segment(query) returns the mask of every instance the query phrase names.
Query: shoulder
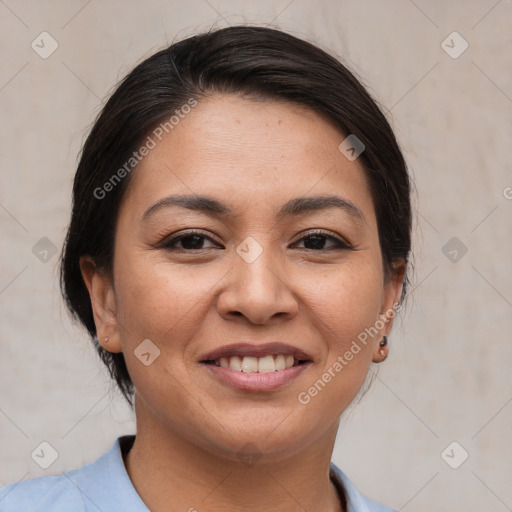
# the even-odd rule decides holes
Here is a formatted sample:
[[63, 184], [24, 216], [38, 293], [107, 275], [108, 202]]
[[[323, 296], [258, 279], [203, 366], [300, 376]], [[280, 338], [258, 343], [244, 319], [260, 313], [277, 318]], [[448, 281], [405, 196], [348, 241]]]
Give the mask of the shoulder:
[[10, 484], [0, 488], [0, 510], [3, 512], [31, 512], [47, 510], [54, 512], [66, 511], [67, 512], [82, 512], [86, 510], [85, 505], [79, 490], [72, 482], [72, 481], [63, 474], [59, 476], [49, 476], [39, 477], [28, 480]]
[[368, 510], [372, 512], [397, 512], [396, 510], [389, 507], [379, 502], [373, 500], [367, 497], [364, 497], [368, 506]]
[[338, 488], [345, 496], [347, 508], [347, 512], [397, 512], [391, 508], [365, 496], [359, 492], [344, 472], [331, 462], [330, 469], [330, 474], [331, 478]]
[[110, 504], [110, 493], [123, 492], [126, 483], [123, 479], [123, 467], [118, 438], [110, 450], [91, 463], [57, 476], [43, 476], [10, 484], [0, 488], [0, 511], [5, 512], [34, 512], [38, 511], [67, 512], [86, 512], [90, 510], [97, 510], [98, 503]]

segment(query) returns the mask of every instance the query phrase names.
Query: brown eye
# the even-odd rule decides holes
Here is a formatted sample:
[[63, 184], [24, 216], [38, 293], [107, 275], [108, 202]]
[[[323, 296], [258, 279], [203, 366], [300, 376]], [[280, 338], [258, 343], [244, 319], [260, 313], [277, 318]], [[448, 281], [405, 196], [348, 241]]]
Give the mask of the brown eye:
[[208, 249], [211, 247], [205, 247], [205, 240], [214, 243], [213, 239], [200, 232], [192, 231], [181, 235], [172, 237], [165, 240], [158, 246], [161, 248], [172, 251], [174, 250], [179, 251], [196, 251]]
[[[304, 249], [312, 250], [316, 251], [337, 250], [350, 250], [351, 248], [347, 243], [340, 239], [336, 237], [326, 233], [322, 232], [312, 232], [298, 240], [296, 243], [304, 242]], [[326, 241], [334, 242], [334, 246], [329, 247], [325, 247]]]

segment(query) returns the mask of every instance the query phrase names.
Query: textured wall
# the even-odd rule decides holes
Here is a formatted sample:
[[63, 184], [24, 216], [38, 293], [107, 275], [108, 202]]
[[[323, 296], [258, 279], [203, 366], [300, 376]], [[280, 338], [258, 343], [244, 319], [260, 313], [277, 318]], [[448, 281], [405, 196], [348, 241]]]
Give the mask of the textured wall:
[[[266, 0], [239, 2], [224, 0], [157, 1], [77, 1], [1, 0], [0, 5], [0, 37], [3, 49], [0, 76], [1, 137], [0, 158], [0, 312], [1, 316], [0, 415], [1, 483], [67, 470], [89, 462], [110, 447], [116, 436], [134, 431], [133, 417], [111, 386], [84, 334], [71, 324], [58, 294], [56, 264], [70, 210], [70, 193], [77, 152], [108, 91], [133, 65], [166, 43], [199, 30], [241, 22], [272, 23], [299, 36], [306, 37], [342, 57], [386, 107], [417, 184], [414, 287], [405, 313], [390, 339], [391, 352], [371, 390], [343, 420], [333, 458], [363, 492], [395, 508], [413, 512], [432, 510], [512, 511], [512, 346], [511, 339], [512, 277], [511, 266], [512, 172], [510, 155], [512, 128], [512, 1], [476, 0], [446, 2], [440, 0], [344, 1]], [[58, 451], [58, 459], [45, 471], [29, 455], [44, 440]]]

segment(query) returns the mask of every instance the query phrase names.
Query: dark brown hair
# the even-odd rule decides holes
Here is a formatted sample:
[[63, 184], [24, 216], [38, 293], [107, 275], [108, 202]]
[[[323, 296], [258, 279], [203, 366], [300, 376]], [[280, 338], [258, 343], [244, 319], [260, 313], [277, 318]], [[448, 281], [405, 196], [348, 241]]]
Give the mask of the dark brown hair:
[[[119, 206], [130, 180], [128, 172], [104, 194], [104, 186], [130, 159], [152, 130], [193, 98], [199, 98], [218, 93], [231, 93], [291, 102], [310, 108], [330, 121], [347, 135], [354, 135], [366, 146], [359, 159], [367, 174], [377, 218], [380, 244], [385, 272], [388, 276], [393, 262], [396, 258], [410, 259], [412, 221], [409, 177], [404, 159], [390, 125], [376, 103], [357, 79], [341, 62], [313, 44], [273, 28], [248, 26], [234, 26], [189, 37], [154, 54], [135, 67], [119, 84], [99, 114], [83, 147], [74, 182], [71, 220], [61, 258], [61, 289], [69, 310], [88, 330], [102, 359], [125, 397], [132, 405], [133, 385], [122, 353], [110, 353], [99, 345], [89, 296], [80, 271], [79, 260], [82, 255], [90, 255], [97, 265], [109, 272], [112, 268], [115, 229]], [[401, 300], [405, 297], [408, 280], [406, 275]]]

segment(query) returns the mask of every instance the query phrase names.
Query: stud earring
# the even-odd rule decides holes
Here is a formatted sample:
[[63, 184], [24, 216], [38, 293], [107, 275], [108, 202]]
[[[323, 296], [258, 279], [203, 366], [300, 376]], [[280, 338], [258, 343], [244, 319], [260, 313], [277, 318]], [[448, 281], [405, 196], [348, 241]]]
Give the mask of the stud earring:
[[105, 343], [109, 341], [109, 337], [108, 336], [104, 338], [104, 341]]
[[386, 359], [387, 357], [386, 349], [385, 348], [388, 344], [388, 339], [384, 334], [383, 339], [379, 344], [380, 346], [379, 353], [383, 358], [382, 360]]

